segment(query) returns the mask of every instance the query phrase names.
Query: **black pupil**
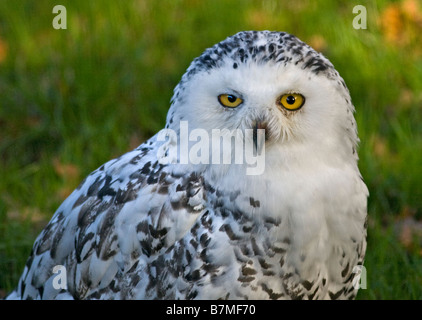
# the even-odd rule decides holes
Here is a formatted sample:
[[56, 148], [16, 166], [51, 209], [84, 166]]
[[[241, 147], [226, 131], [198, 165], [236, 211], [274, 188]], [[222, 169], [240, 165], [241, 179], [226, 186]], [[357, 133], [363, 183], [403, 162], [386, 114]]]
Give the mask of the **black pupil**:
[[233, 103], [237, 100], [236, 96], [232, 95], [228, 95], [228, 97], [227, 97], [229, 102]]
[[290, 95], [286, 98], [286, 102], [290, 105], [293, 105], [295, 102], [295, 97], [291, 95]]

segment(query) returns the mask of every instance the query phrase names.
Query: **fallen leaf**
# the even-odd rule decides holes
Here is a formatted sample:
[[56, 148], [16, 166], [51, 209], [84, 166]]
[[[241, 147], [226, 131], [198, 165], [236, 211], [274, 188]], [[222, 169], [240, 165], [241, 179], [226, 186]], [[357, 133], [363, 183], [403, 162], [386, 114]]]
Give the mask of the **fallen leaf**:
[[2, 39], [0, 37], [0, 63], [2, 63], [6, 60], [8, 51], [8, 46], [6, 42]]
[[417, 220], [413, 217], [406, 217], [404, 218], [399, 218], [395, 223], [395, 230], [399, 241], [408, 251], [415, 252], [422, 254], [422, 222]]
[[56, 173], [62, 178], [66, 180], [75, 180], [79, 179], [80, 173], [80, 172], [79, 168], [75, 165], [62, 163], [58, 158], [54, 158], [53, 161], [53, 166]]
[[59, 177], [63, 179], [63, 184], [64, 184], [61, 188], [57, 190], [56, 195], [62, 200], [66, 199], [73, 191], [76, 186], [80, 183], [80, 169], [76, 165], [67, 163], [63, 163], [57, 158], [53, 158], [53, 166], [55, 171]]

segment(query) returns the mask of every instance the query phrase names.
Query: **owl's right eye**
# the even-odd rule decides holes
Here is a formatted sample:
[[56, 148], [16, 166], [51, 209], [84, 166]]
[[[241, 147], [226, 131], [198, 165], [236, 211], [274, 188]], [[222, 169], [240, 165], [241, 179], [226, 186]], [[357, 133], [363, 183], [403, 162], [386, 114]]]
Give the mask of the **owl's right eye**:
[[243, 101], [242, 99], [232, 94], [222, 94], [218, 96], [218, 100], [222, 106], [232, 108], [234, 108], [240, 105]]

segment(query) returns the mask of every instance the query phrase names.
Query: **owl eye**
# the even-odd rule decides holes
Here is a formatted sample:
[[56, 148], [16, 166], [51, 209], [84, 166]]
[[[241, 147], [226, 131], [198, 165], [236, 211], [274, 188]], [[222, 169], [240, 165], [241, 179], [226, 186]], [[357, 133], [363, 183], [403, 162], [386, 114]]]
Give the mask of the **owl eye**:
[[222, 94], [218, 96], [218, 100], [222, 106], [232, 108], [234, 108], [240, 105], [243, 101], [242, 99], [237, 97], [237, 96], [230, 94]]
[[289, 93], [281, 96], [279, 103], [280, 104], [286, 109], [291, 111], [300, 109], [303, 105], [305, 101], [305, 97], [300, 94], [294, 93]]

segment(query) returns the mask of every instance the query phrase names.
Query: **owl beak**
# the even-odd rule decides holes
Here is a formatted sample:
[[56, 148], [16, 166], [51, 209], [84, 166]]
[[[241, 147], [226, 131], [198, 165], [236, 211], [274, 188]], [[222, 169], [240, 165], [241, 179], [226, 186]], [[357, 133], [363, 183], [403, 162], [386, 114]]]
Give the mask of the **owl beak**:
[[[253, 125], [253, 137], [254, 149], [258, 156], [259, 155], [260, 155], [263, 149], [263, 147], [268, 136], [267, 131], [267, 123], [263, 121], [255, 121]], [[262, 129], [263, 130], [265, 131], [263, 133]]]

